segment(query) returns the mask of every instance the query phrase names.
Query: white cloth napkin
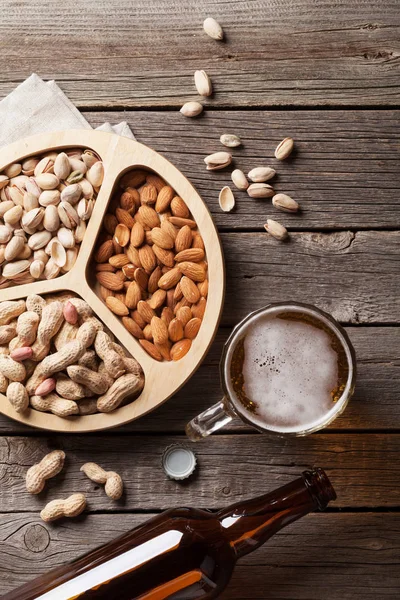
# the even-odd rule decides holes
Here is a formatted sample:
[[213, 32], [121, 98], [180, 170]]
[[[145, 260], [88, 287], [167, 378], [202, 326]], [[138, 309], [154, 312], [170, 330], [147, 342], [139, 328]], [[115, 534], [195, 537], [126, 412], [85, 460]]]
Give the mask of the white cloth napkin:
[[[25, 137], [39, 133], [81, 128], [88, 129], [93, 129], [80, 112], [61, 90], [54, 80], [45, 82], [34, 73], [0, 102], [0, 147], [11, 143]], [[126, 122], [122, 122], [114, 126], [107, 122], [96, 129], [104, 131], [113, 132], [119, 135], [135, 139], [134, 135]]]

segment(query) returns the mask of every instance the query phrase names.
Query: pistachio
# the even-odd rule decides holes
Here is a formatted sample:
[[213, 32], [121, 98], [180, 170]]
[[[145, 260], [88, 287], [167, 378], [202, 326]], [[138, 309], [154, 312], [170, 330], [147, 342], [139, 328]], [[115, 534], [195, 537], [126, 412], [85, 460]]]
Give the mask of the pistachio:
[[75, 230], [74, 234], [74, 239], [76, 243], [81, 243], [84, 237], [86, 230], [86, 223], [85, 221], [81, 219], [78, 225]]
[[27, 176], [31, 176], [34, 175], [34, 170], [39, 162], [39, 160], [35, 158], [27, 158], [29, 159], [25, 159], [22, 163], [22, 173]]
[[55, 205], [50, 205], [46, 207], [44, 217], [43, 223], [44, 227], [47, 231], [53, 232], [57, 231], [60, 225], [60, 221], [57, 208]]
[[50, 258], [47, 263], [46, 262], [45, 268], [43, 273], [45, 278], [48, 280], [56, 278], [59, 275], [60, 271], [60, 267], [56, 264], [52, 258]]
[[276, 171], [270, 167], [257, 167], [253, 169], [248, 173], [249, 179], [254, 182], [260, 183], [261, 182], [265, 182], [272, 178], [276, 175]]
[[239, 169], [235, 169], [231, 174], [231, 177], [232, 181], [237, 188], [238, 189], [244, 191], [249, 187], [249, 183], [244, 173]]
[[69, 175], [71, 171], [71, 167], [70, 162], [66, 153], [62, 152], [56, 156], [54, 164], [54, 174], [61, 180], [66, 179]]
[[24, 240], [22, 237], [14, 235], [7, 244], [5, 251], [5, 260], [10, 261], [14, 260], [20, 254], [24, 247]]
[[87, 172], [87, 168], [86, 163], [76, 157], [72, 156], [74, 157], [69, 157], [69, 161], [71, 169], [73, 172], [77, 171], [83, 174], [83, 175]]
[[13, 234], [12, 230], [6, 226], [1, 224], [0, 229], [0, 244], [4, 244], [8, 243], [11, 238]]
[[17, 176], [21, 173], [22, 169], [22, 165], [18, 163], [13, 163], [4, 169], [4, 175], [11, 179], [12, 178]]
[[212, 95], [212, 84], [210, 78], [204, 70], [196, 70], [194, 76], [194, 80], [197, 91], [201, 96], [207, 97]]
[[241, 139], [237, 136], [233, 134], [222, 134], [220, 137], [220, 141], [224, 146], [229, 147], [237, 147], [241, 145]]
[[93, 166], [93, 164], [99, 160], [99, 158], [96, 154], [89, 150], [85, 150], [81, 157], [82, 160], [85, 164], [88, 169]]
[[70, 173], [70, 175], [66, 178], [67, 183], [72, 184], [77, 183], [82, 180], [84, 176], [83, 173], [77, 170]]
[[34, 170], [34, 176], [36, 177], [44, 173], [53, 172], [54, 162], [50, 157], [46, 156], [39, 161]]
[[77, 213], [75, 209], [72, 205], [67, 202], [61, 202], [58, 206], [58, 211], [59, 217], [64, 226], [71, 229], [77, 226], [79, 222], [79, 218]]
[[271, 219], [268, 219], [264, 227], [269, 234], [275, 238], [280, 241], [284, 241], [288, 237], [288, 233], [286, 228], [276, 221]]
[[216, 40], [223, 40], [224, 36], [223, 30], [219, 23], [213, 18], [209, 17], [204, 20], [203, 27], [204, 30], [207, 35]]
[[35, 196], [36, 196], [38, 199], [42, 191], [41, 189], [34, 178], [30, 177], [26, 183], [26, 191]]
[[83, 197], [88, 199], [92, 199], [94, 194], [94, 190], [93, 187], [89, 181], [85, 178], [79, 182], [79, 184], [81, 188]]
[[247, 188], [247, 192], [250, 197], [255, 198], [270, 198], [275, 195], [274, 189], [270, 185], [263, 183], [253, 183]]
[[4, 214], [3, 219], [6, 224], [14, 225], [18, 223], [23, 214], [23, 210], [21, 206], [14, 206], [14, 207], [10, 209]]
[[22, 216], [21, 223], [24, 230], [27, 228], [30, 229], [36, 229], [43, 220], [45, 212], [45, 208], [39, 207], [31, 210], [27, 212]]
[[104, 174], [104, 169], [102, 161], [96, 161], [93, 165], [87, 172], [87, 178], [88, 180], [94, 188], [99, 188], [103, 182]]
[[46, 207], [50, 205], [58, 205], [60, 201], [60, 194], [59, 190], [55, 189], [53, 190], [46, 190], [41, 193], [39, 197], [39, 204], [42, 206]]
[[232, 211], [235, 205], [235, 199], [232, 191], [229, 186], [224, 186], [221, 190], [219, 194], [219, 204], [221, 208], [224, 212], [228, 212]]
[[283, 140], [278, 145], [275, 150], [275, 157], [279, 160], [283, 160], [287, 158], [291, 153], [294, 147], [294, 141], [292, 138], [288, 137]]
[[29, 271], [30, 271], [31, 276], [35, 279], [39, 279], [41, 276], [43, 272], [45, 267], [45, 263], [41, 260], [34, 260], [30, 265]]
[[38, 197], [31, 193], [26, 191], [24, 194], [23, 203], [23, 207], [26, 212], [28, 212], [33, 209], [38, 207], [39, 205]]
[[299, 209], [299, 204], [293, 199], [289, 196], [282, 193], [280, 193], [273, 196], [272, 201], [273, 206], [283, 211], [287, 212], [296, 213]]
[[218, 170], [222, 169], [231, 164], [232, 160], [232, 156], [229, 152], [220, 151], [222, 152], [217, 152], [206, 157], [204, 160], [207, 166], [207, 170]]
[[8, 185], [9, 181], [9, 178], [5, 175], [0, 175], [0, 189], [1, 189]]
[[19, 261], [8, 262], [3, 268], [2, 276], [8, 279], [12, 279], [25, 271], [29, 270], [30, 262], [27, 260], [17, 260]]
[[66, 186], [61, 192], [61, 201], [70, 203], [70, 204], [74, 205], [78, 202], [81, 197], [82, 193], [82, 188], [80, 183], [76, 183]]
[[86, 221], [90, 219], [94, 207], [94, 203], [93, 200], [89, 200], [84, 198], [82, 198], [79, 203], [77, 209], [78, 216], [84, 221]]
[[75, 240], [74, 235], [70, 228], [62, 227], [57, 231], [57, 236], [59, 240], [64, 247], [68, 249], [73, 248], [75, 245]]
[[39, 231], [30, 236], [28, 241], [28, 245], [33, 251], [38, 250], [46, 246], [50, 240], [52, 236], [51, 232], [44, 230], [43, 231]]
[[9, 210], [14, 207], [14, 203], [10, 200], [8, 200], [0, 202], [0, 217], [3, 218], [5, 213]]
[[10, 198], [14, 203], [14, 204], [19, 206], [23, 206], [24, 194], [24, 190], [22, 190], [16, 186], [10, 186], [9, 191]]
[[76, 260], [78, 253], [78, 248], [74, 247], [66, 250], [66, 262], [63, 268], [62, 267], [62, 272], [67, 272], [71, 270], [76, 261]]
[[181, 107], [180, 111], [184, 116], [189, 117], [195, 117], [202, 113], [203, 109], [203, 108], [202, 104], [196, 101], [189, 101], [191, 102], [187, 102]]
[[44, 190], [53, 190], [57, 188], [60, 182], [57, 176], [51, 173], [43, 173], [37, 176], [36, 177], [36, 182], [41, 189]]

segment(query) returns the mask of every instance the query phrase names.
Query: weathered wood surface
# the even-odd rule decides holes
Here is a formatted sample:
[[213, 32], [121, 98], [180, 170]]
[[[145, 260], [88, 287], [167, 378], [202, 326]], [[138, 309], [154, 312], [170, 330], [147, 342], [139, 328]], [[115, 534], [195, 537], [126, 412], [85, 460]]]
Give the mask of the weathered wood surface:
[[[362, 0], [351, 4], [344, 0], [332, 3], [328, 0], [311, 3], [307, 0], [276, 3], [269, 0], [248, 0], [234, 4], [209, 0], [199, 3], [194, 0], [161, 2], [114, 0], [112, 7], [104, 0], [82, 2], [46, 0], [36, 3], [33, 11], [30, 2], [20, 3], [15, 11], [12, 0], [2, 0], [2, 68], [0, 94], [6, 94], [33, 71], [48, 79], [56, 76], [71, 99], [80, 106], [142, 106], [179, 106], [182, 102], [197, 97], [192, 77], [195, 69], [206, 69], [213, 78], [216, 95], [208, 104], [222, 106], [398, 105], [400, 96], [399, 63], [399, 14], [397, 1]], [[205, 16], [215, 16], [226, 31], [226, 43], [218, 43], [204, 35], [202, 24]]]
[[[400, 584], [398, 565], [400, 525], [400, 515], [395, 513], [333, 514], [326, 513], [310, 515], [279, 533], [260, 549], [239, 561], [230, 584], [220, 600], [271, 600], [319, 600], [323, 598], [331, 600], [354, 600], [356, 592], [365, 600], [397, 597]], [[1, 592], [5, 593], [52, 568], [63, 564], [125, 532], [128, 527], [134, 527], [149, 519], [153, 515], [84, 515], [74, 522], [66, 521], [57, 525], [45, 525], [35, 513], [3, 515], [0, 525], [0, 553], [2, 557], [0, 565]]]
[[[400, 331], [398, 327], [347, 327], [347, 331], [355, 348], [357, 357], [358, 380], [354, 396], [343, 414], [329, 428], [336, 431], [357, 430], [398, 430], [400, 421], [400, 403], [399, 398], [400, 376], [399, 339]], [[149, 415], [112, 432], [116, 434], [129, 431], [141, 433], [183, 432], [186, 422], [213, 403], [219, 401], [222, 395], [219, 378], [219, 361], [224, 343], [231, 332], [231, 328], [220, 328], [212, 348], [196, 374], [177, 394], [161, 407]], [[31, 429], [0, 415], [0, 434], [34, 433]], [[252, 431], [239, 421], [235, 420], [227, 429], [237, 432]]]
[[[400, 158], [399, 115], [397, 111], [306, 111], [209, 111], [197, 119], [186, 119], [178, 112], [107, 112], [85, 113], [86, 118], [95, 127], [107, 120], [113, 123], [125, 120], [130, 124], [138, 140], [154, 148], [172, 161], [192, 182], [207, 203], [220, 230], [253, 228], [262, 229], [267, 217], [275, 217], [289, 227], [297, 230], [395, 228], [400, 228], [400, 180], [398, 167]], [[232, 168], [212, 172], [206, 171], [203, 160], [206, 155], [224, 148], [219, 141], [220, 134], [231, 131], [242, 137], [243, 146], [232, 150], [235, 166], [247, 172], [258, 165], [272, 165], [279, 174], [271, 182], [277, 192], [285, 192], [297, 199], [302, 209], [298, 215], [283, 213], [273, 208], [270, 200], [251, 200], [246, 193], [234, 189], [237, 203], [234, 213], [223, 214], [218, 204], [218, 192], [225, 185], [232, 185], [230, 174]], [[278, 161], [273, 157], [276, 145], [286, 136], [292, 136], [296, 141], [296, 151], [290, 160]]]
[[[44, 438], [40, 437], [0, 437], [0, 482], [0, 513], [39, 511], [45, 502], [80, 491], [88, 495], [89, 511], [134, 511], [139, 509], [158, 510], [173, 506], [188, 505], [209, 508], [222, 507], [244, 498], [264, 493], [293, 479], [303, 470], [315, 466], [325, 467], [337, 492], [336, 507], [398, 507], [400, 495], [399, 434], [327, 434], [322, 433], [302, 438], [283, 438], [260, 435], [215, 435], [205, 442], [195, 446], [199, 464], [198, 473], [193, 479], [184, 483], [168, 480], [161, 467], [162, 453], [168, 444], [184, 441], [182, 436], [118, 436], [95, 435]], [[61, 474], [50, 481], [40, 496], [29, 495], [25, 488], [25, 474], [28, 467], [39, 460], [50, 449], [61, 448], [67, 453], [66, 466]], [[126, 493], [118, 505], [111, 501], [98, 486], [86, 478], [79, 468], [87, 461], [97, 462], [108, 470], [116, 470], [124, 478]]]

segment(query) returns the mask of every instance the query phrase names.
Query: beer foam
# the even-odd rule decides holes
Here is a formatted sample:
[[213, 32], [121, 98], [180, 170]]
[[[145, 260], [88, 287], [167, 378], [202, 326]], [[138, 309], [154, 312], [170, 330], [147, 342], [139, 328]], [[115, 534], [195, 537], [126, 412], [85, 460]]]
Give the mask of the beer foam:
[[243, 390], [247, 398], [255, 404], [257, 410], [249, 417], [261, 426], [277, 430], [299, 430], [311, 428], [312, 424], [323, 418], [333, 407], [332, 392], [338, 384], [338, 356], [331, 344], [332, 338], [328, 332], [310, 323], [295, 319], [264, 315], [248, 325], [244, 336]]

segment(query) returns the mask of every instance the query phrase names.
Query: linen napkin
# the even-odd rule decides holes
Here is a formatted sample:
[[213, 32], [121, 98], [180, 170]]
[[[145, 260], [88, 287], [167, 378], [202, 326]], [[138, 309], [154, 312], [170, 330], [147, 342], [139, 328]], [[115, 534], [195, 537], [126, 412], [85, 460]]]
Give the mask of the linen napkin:
[[[0, 147], [9, 144], [22, 138], [39, 133], [71, 129], [92, 129], [91, 126], [72, 102], [68, 98], [54, 81], [44, 82], [37, 74], [33, 74], [0, 102]], [[134, 135], [126, 122], [122, 122], [114, 126], [107, 122], [96, 129], [103, 131], [112, 132], [119, 135], [135, 139]]]

